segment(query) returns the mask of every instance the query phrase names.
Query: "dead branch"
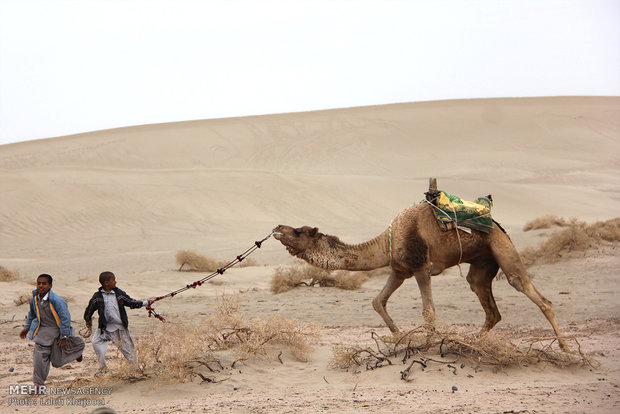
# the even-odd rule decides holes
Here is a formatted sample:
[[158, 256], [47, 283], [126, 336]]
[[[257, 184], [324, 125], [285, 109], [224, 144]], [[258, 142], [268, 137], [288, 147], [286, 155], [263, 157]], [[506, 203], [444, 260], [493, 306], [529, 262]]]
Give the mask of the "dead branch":
[[410, 381], [409, 376], [411, 369], [415, 363], [422, 365], [423, 369], [427, 367], [427, 365], [421, 360], [416, 360], [414, 359], [409, 366], [405, 370], [401, 371], [401, 380], [403, 380], [408, 382]]
[[[394, 357], [398, 357], [401, 363], [405, 364], [410, 360], [409, 367], [401, 372], [402, 379], [408, 381], [411, 369], [417, 362], [424, 367], [431, 362], [444, 364], [456, 375], [458, 358], [464, 358], [480, 365], [488, 365], [498, 367], [533, 365], [539, 363], [550, 363], [559, 367], [573, 366], [580, 363], [593, 365], [592, 361], [585, 356], [575, 338], [566, 338], [576, 341], [579, 357], [570, 356], [553, 350], [553, 345], [558, 337], [531, 338], [529, 347], [523, 348], [516, 345], [506, 338], [498, 338], [486, 336], [463, 336], [453, 332], [443, 332], [438, 329], [429, 330], [418, 326], [397, 339], [386, 353], [386, 339], [378, 336], [375, 332], [371, 332], [371, 338], [374, 343], [373, 348], [351, 348], [340, 354], [343, 359], [340, 363], [334, 363], [335, 366], [348, 367], [352, 365], [360, 366], [365, 365], [367, 370], [391, 364]], [[442, 358], [450, 354], [457, 357], [448, 361], [444, 360], [438, 360], [421, 355], [436, 348]]]

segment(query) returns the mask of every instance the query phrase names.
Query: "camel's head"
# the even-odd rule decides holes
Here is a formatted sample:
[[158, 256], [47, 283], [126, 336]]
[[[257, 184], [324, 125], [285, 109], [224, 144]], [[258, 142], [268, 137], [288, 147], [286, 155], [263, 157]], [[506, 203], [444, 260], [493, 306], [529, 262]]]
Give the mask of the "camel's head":
[[273, 229], [274, 237], [283, 244], [291, 255], [297, 256], [307, 250], [321, 234], [316, 227], [305, 226], [298, 228], [294, 228], [284, 225], [279, 225]]

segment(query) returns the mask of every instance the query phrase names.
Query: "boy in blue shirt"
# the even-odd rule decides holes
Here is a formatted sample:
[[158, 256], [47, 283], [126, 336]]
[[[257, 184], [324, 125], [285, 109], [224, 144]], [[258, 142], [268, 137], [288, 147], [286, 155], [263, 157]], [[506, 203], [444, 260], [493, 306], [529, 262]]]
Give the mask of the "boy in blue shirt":
[[[32, 291], [33, 296], [30, 301], [30, 307], [24, 328], [19, 335], [21, 339], [29, 338], [35, 342], [33, 365], [33, 381], [37, 389], [44, 390], [45, 381], [48, 375], [53, 357], [53, 347], [60, 346], [59, 359], [53, 366], [61, 366], [68, 361], [77, 360], [79, 363], [82, 359], [82, 352], [83, 346], [73, 347], [67, 353], [67, 344], [68, 338], [73, 337], [73, 329], [71, 325], [71, 318], [68, 307], [64, 299], [52, 292], [53, 277], [48, 274], [40, 274], [37, 279], [36, 289]], [[59, 362], [61, 358], [64, 363]]]

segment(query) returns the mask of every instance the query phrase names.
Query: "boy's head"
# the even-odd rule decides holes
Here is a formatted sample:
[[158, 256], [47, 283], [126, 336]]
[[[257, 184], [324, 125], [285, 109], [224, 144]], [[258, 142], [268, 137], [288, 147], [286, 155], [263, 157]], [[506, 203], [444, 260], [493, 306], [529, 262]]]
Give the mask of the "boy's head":
[[41, 298], [45, 296], [49, 291], [52, 287], [52, 285], [53, 279], [51, 275], [47, 274], [42, 274], [37, 277], [36, 288], [36, 289], [38, 293]]
[[99, 279], [100, 283], [104, 290], [108, 291], [114, 289], [116, 286], [115, 274], [109, 271], [105, 271], [100, 274]]

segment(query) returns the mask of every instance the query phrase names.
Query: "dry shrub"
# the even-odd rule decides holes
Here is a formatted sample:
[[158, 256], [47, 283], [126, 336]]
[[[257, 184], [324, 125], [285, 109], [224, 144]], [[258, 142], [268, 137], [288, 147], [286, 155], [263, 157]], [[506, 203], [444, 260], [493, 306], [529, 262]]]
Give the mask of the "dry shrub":
[[251, 267], [258, 266], [258, 263], [255, 259], [251, 258], [245, 258], [239, 263], [239, 267]]
[[134, 382], [152, 377], [171, 382], [185, 382], [197, 375], [192, 364], [193, 360], [207, 363], [216, 363], [205, 339], [205, 333], [199, 329], [178, 323], [163, 323], [154, 326], [150, 332], [135, 339], [135, 348], [138, 361], [138, 367], [130, 363], [124, 358], [119, 358], [120, 364], [117, 368], [108, 363], [110, 370], [106, 376], [100, 379], [105, 383], [112, 381]]
[[369, 274], [366, 272], [350, 272], [345, 270], [336, 272], [335, 277], [335, 287], [346, 290], [356, 290], [360, 288], [364, 282], [369, 279]]
[[532, 230], [543, 229], [547, 229], [555, 226], [560, 227], [564, 227], [569, 225], [569, 222], [563, 218], [553, 215], [546, 215], [537, 218], [533, 220], [526, 223], [522, 231], [526, 232]]
[[14, 300], [14, 304], [17, 306], [20, 306], [29, 302], [32, 296], [27, 294], [23, 294]]
[[391, 273], [391, 267], [387, 266], [385, 267], [384, 267], [369, 271], [358, 272], [358, 273], [362, 273], [367, 275], [369, 279], [377, 277], [386, 277], [390, 275]]
[[271, 291], [275, 294], [282, 293], [301, 285], [309, 285], [306, 281], [321, 280], [326, 280], [330, 274], [328, 271], [302, 263], [291, 266], [277, 268], [271, 282]]
[[226, 330], [231, 330], [235, 332], [243, 328], [246, 324], [245, 315], [241, 310], [242, 295], [224, 295], [217, 298], [216, 305], [213, 315], [206, 318], [204, 321], [210, 336], [208, 342], [214, 345], [215, 350], [226, 349], [230, 342], [226, 333], [222, 333]]
[[[491, 365], [497, 367], [506, 367], [525, 366], [546, 363], [561, 367], [581, 365], [592, 365], [592, 362], [581, 353], [580, 348], [578, 354], [570, 354], [553, 350], [552, 345], [558, 338], [534, 338], [522, 340], [520, 345], [514, 343], [515, 338], [512, 332], [501, 333], [494, 331], [480, 336], [470, 328], [463, 328], [455, 326], [432, 328], [420, 326], [408, 332], [381, 337], [372, 331], [373, 346], [365, 347], [340, 345], [333, 348], [333, 355], [329, 364], [331, 368], [342, 369], [364, 366], [369, 370], [389, 365], [403, 364], [410, 361], [408, 368], [401, 372], [401, 379], [408, 381], [411, 370], [416, 363], [425, 368], [432, 363], [445, 365], [456, 374], [459, 360], [465, 359], [478, 365]], [[460, 368], [465, 367], [461, 363]]]
[[191, 251], [182, 250], [177, 253], [176, 258], [177, 265], [179, 266], [179, 270], [205, 272], [213, 272], [227, 264], [226, 262], [215, 260], [217, 259], [209, 258]]
[[[318, 327], [275, 316], [264, 319], [246, 319], [241, 309], [241, 296], [222, 296], [218, 301], [215, 313], [198, 326], [168, 322], [156, 325], [150, 332], [135, 339], [138, 368], [121, 357], [118, 367], [108, 363], [110, 370], [106, 375], [96, 378], [90, 382], [103, 385], [113, 382], [133, 382], [151, 378], [171, 382], [186, 382], [197, 376], [206, 382], [220, 382], [214, 377], [228, 377], [236, 372], [233, 368], [237, 363], [255, 358], [279, 360], [284, 351], [289, 351], [294, 358], [304, 361], [311, 350], [311, 345], [318, 336]], [[225, 356], [231, 354], [232, 358]]]
[[579, 251], [584, 251], [591, 248], [599, 246], [604, 243], [610, 243], [614, 244], [620, 241], [620, 217], [603, 222], [598, 222], [589, 225], [583, 222], [572, 219], [565, 229], [557, 231], [549, 235], [547, 239], [536, 248], [529, 247], [525, 249], [520, 253], [523, 261], [527, 266], [537, 263], [552, 263], [572, 252]]
[[14, 270], [10, 270], [2, 266], [0, 266], [0, 282], [7, 282], [11, 281], [16, 280], [20, 277], [18, 272]]
[[586, 234], [594, 240], [597, 241], [601, 240], [608, 242], [616, 242], [620, 241], [620, 218], [613, 218], [615, 219], [608, 220], [604, 222], [597, 222], [593, 224], [586, 227]]
[[364, 282], [370, 277], [369, 272], [359, 272], [339, 271], [333, 272], [318, 268], [305, 263], [290, 266], [277, 268], [271, 281], [270, 291], [275, 294], [286, 292], [298, 286], [309, 286], [336, 287], [341, 289], [350, 290], [359, 289]]
[[253, 357], [260, 356], [266, 358], [273, 357], [276, 351], [281, 352], [282, 348], [288, 349], [296, 360], [307, 361], [307, 355], [311, 350], [311, 345], [318, 337], [318, 328], [312, 324], [303, 324], [297, 320], [285, 319], [278, 315], [272, 315], [265, 319], [256, 318], [248, 321], [240, 308], [240, 297], [223, 296], [217, 303], [215, 315], [206, 319], [206, 323], [210, 337], [210, 341], [216, 349], [232, 349], [234, 358], [233, 367], [237, 362], [247, 360]]

